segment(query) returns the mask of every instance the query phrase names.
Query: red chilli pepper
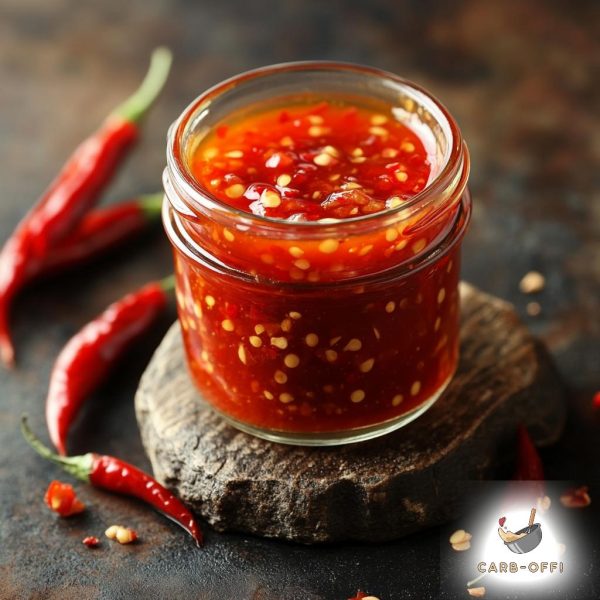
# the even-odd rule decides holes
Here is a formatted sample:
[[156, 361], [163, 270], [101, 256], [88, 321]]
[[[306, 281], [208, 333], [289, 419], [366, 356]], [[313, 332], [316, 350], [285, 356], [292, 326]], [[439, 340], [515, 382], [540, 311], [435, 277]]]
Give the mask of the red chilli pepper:
[[165, 83], [171, 65], [171, 53], [162, 47], [153, 53], [149, 70], [141, 86], [134, 95], [112, 112], [99, 129], [76, 149], [39, 201], [27, 213], [5, 244], [0, 255], [0, 357], [7, 367], [14, 365], [14, 350], [9, 329], [9, 312], [11, 301], [27, 280], [40, 270], [54, 247], [72, 233], [83, 217], [96, 202], [105, 187], [137, 139], [139, 132], [138, 123], [153, 103]]
[[21, 422], [21, 431], [26, 440], [39, 455], [59, 465], [73, 476], [80, 480], [91, 484], [95, 487], [137, 498], [152, 506], [160, 512], [180, 525], [192, 536], [198, 545], [202, 544], [203, 539], [202, 534], [191, 512], [185, 507], [181, 501], [153, 478], [136, 467], [115, 457], [93, 453], [78, 456], [62, 457], [54, 453], [41, 442], [33, 433], [27, 423], [27, 418], [23, 416]]
[[46, 404], [46, 419], [51, 440], [61, 455], [66, 455], [66, 442], [70, 426], [88, 395], [95, 390], [131, 343], [144, 334], [168, 305], [168, 292], [174, 288], [174, 280], [171, 276], [161, 281], [150, 283], [112, 304], [98, 317], [86, 325], [68, 342], [59, 355], [52, 370]]
[[136, 199], [97, 209], [86, 214], [74, 232], [57, 246], [43, 262], [38, 275], [45, 276], [73, 267], [80, 266], [112, 249], [120, 244], [133, 238], [147, 229], [150, 224], [159, 220], [162, 205], [163, 193], [140, 196]]

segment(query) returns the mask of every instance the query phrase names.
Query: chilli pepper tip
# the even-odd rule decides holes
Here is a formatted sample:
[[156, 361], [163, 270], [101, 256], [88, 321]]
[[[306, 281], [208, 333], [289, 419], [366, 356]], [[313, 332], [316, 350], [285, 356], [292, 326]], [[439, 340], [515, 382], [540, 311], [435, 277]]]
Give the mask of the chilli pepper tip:
[[16, 363], [15, 358], [15, 353], [14, 346], [11, 339], [9, 334], [7, 332], [3, 332], [0, 336], [0, 358], [5, 367], [9, 369], [13, 369]]

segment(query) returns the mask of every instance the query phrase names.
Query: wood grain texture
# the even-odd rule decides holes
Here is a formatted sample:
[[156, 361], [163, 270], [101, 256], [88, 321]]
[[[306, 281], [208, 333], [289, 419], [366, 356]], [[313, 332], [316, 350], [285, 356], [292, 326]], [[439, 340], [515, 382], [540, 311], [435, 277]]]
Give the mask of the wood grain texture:
[[157, 477], [200, 512], [216, 529], [241, 531], [309, 543], [347, 540], [380, 541], [392, 539], [457, 517], [467, 480], [484, 478], [512, 445], [517, 422], [525, 423], [540, 444], [555, 442], [561, 432], [564, 414], [561, 389], [545, 351], [519, 321], [511, 305], [461, 283], [461, 362], [456, 376], [439, 401], [417, 421], [393, 433], [372, 441], [333, 448], [311, 448], [281, 445], [258, 439], [233, 429], [200, 400], [186, 370], [179, 326], [175, 323], [156, 352], [141, 381], [136, 397], [136, 410], [144, 444]]

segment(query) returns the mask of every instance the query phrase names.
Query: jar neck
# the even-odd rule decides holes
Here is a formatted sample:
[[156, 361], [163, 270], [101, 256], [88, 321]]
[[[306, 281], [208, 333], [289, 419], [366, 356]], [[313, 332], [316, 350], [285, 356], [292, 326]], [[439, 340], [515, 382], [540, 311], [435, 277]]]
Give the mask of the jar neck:
[[[272, 277], [272, 271], [247, 253], [250, 245], [230, 244], [224, 255], [221, 238], [224, 230], [258, 247], [270, 241], [283, 244], [293, 242], [308, 244], [330, 239], [355, 241], [366, 244], [365, 240], [392, 227], [405, 235], [417, 236], [429, 232], [426, 245], [415, 255], [397, 255], [395, 264], [366, 262], [357, 270], [356, 263], [350, 270], [338, 269], [338, 279], [372, 275], [376, 269], [395, 267], [412, 269], [450, 235], [465, 197], [465, 191], [469, 170], [469, 155], [457, 125], [444, 107], [423, 90], [390, 74], [363, 67], [334, 63], [296, 63], [289, 65], [278, 65], [244, 74], [223, 83], [208, 91], [191, 104], [169, 130], [166, 167], [163, 180], [169, 205], [165, 223], [172, 242], [200, 262], [210, 260], [219, 268], [230, 268], [239, 273], [247, 272]], [[397, 106], [395, 114], [413, 128], [430, 148], [433, 177], [423, 190], [399, 206], [370, 215], [328, 222], [293, 222], [265, 217], [242, 211], [224, 203], [199, 184], [189, 169], [189, 157], [198, 141], [219, 120], [227, 117], [234, 108], [257, 100], [261, 95], [268, 97], [293, 90], [295, 85], [330, 86], [332, 81], [347, 92], [374, 88], [382, 97], [392, 90]]]

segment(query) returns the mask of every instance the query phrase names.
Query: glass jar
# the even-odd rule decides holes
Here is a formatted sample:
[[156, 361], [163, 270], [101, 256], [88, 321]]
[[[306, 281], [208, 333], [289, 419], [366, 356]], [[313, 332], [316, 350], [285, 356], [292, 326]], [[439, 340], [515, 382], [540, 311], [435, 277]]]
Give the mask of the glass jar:
[[[371, 438], [404, 426], [428, 409], [443, 392], [456, 370], [459, 348], [459, 275], [461, 242], [470, 217], [471, 202], [466, 186], [470, 159], [457, 125], [446, 109], [426, 91], [392, 74], [370, 68], [342, 63], [311, 62], [276, 65], [239, 75], [208, 90], [189, 105], [169, 130], [163, 222], [174, 251], [179, 316], [189, 369], [202, 401], [208, 402], [224, 419], [243, 431], [277, 442], [307, 445], [334, 445]], [[198, 143], [227, 116], [258, 104], [266, 106], [309, 93], [318, 97], [375, 98], [393, 106], [392, 114], [416, 132], [427, 150], [432, 173], [425, 189], [400, 205], [374, 214], [334, 221], [294, 222], [250, 214], [224, 203], [199, 184], [192, 174], [189, 162]], [[294, 266], [302, 255], [302, 270]]]

